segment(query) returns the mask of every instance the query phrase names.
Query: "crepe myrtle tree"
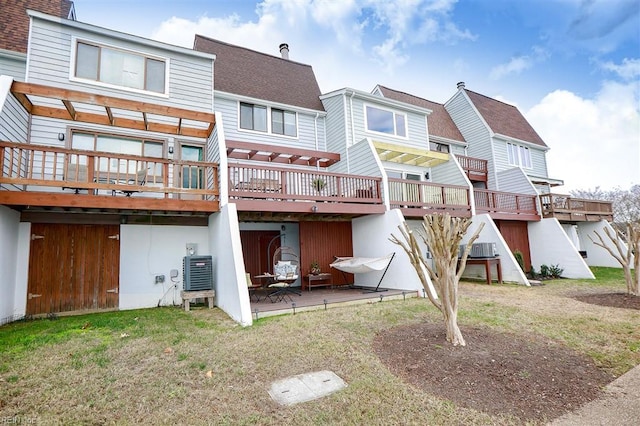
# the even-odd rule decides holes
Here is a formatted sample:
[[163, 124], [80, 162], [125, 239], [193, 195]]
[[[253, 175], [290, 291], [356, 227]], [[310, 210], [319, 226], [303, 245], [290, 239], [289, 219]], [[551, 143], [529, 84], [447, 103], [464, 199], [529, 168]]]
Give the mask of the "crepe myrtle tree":
[[609, 241], [606, 241], [598, 231], [593, 231], [598, 240], [594, 240], [589, 234], [589, 237], [594, 244], [603, 248], [608, 251], [610, 255], [620, 263], [624, 272], [625, 280], [628, 294], [640, 297], [640, 221], [626, 222], [624, 232], [620, 230], [620, 226], [616, 227], [616, 231], [611, 232], [610, 228], [604, 228], [604, 233]]
[[591, 189], [571, 191], [571, 195], [585, 199], [607, 200], [612, 202], [614, 217], [613, 232], [608, 228], [604, 228], [604, 235], [594, 230], [595, 239], [590, 235], [588, 236], [594, 244], [603, 248], [622, 266], [624, 273], [627, 289], [627, 293], [631, 295], [640, 296], [640, 185], [636, 184], [631, 186], [628, 190], [617, 188], [610, 190], [602, 190], [598, 187]]
[[[422, 229], [413, 232], [405, 222], [398, 226], [402, 236], [402, 241], [392, 234], [390, 241], [402, 247], [409, 257], [412, 265], [416, 271], [430, 301], [441, 311], [446, 327], [446, 340], [455, 346], [467, 345], [457, 324], [458, 300], [458, 283], [466, 265], [466, 261], [473, 242], [477, 239], [484, 226], [483, 222], [471, 237], [465, 247], [462, 257], [458, 259], [460, 243], [472, 221], [466, 218], [452, 217], [448, 214], [436, 214], [423, 216]], [[425, 254], [419, 247], [416, 232], [428, 248], [433, 259], [433, 266], [427, 260]], [[433, 284], [436, 294], [434, 294], [425, 274], [426, 269]]]

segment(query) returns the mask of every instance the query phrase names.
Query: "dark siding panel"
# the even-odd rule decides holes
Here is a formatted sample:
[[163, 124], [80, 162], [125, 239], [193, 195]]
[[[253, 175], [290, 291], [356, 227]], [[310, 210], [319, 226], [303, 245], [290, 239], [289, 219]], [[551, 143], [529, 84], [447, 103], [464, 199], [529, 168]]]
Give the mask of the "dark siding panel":
[[[263, 274], [265, 272], [271, 272], [273, 268], [271, 264], [275, 250], [280, 246], [279, 231], [241, 231], [240, 234], [245, 265], [245, 271], [252, 276]], [[272, 242], [270, 247], [269, 242]]]
[[336, 256], [344, 257], [353, 256], [352, 227], [350, 222], [300, 222], [300, 258], [301, 272], [304, 276], [309, 273], [310, 265], [314, 260], [318, 262], [322, 272], [331, 272], [334, 284], [349, 284], [353, 283], [353, 274], [346, 274], [346, 282], [345, 277], [341, 272], [329, 267], [334, 260]]
[[530, 247], [529, 243], [527, 222], [523, 221], [506, 221], [496, 221], [497, 226], [506, 242], [512, 252], [519, 250], [523, 255], [525, 266], [525, 273], [529, 271], [531, 267]]

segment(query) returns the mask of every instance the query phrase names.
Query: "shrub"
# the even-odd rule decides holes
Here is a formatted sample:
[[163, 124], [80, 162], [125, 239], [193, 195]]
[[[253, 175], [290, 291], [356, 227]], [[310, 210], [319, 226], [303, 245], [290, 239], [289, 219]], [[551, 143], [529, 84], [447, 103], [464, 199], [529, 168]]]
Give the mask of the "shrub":
[[540, 274], [541, 278], [549, 278], [550, 276], [550, 269], [548, 265], [542, 264], [540, 267]]
[[557, 265], [551, 265], [549, 268], [549, 273], [551, 277], [556, 278], [560, 278], [564, 270], [564, 269], [559, 266], [559, 264], [555, 264]]
[[520, 267], [522, 271], [525, 271], [524, 261], [524, 257], [522, 252], [518, 250], [514, 250], [513, 255]]

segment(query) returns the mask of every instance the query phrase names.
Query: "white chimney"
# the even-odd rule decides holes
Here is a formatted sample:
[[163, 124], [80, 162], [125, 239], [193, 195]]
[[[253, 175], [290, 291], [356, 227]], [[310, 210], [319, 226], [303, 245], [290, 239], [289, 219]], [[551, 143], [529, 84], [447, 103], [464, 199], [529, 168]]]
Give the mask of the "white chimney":
[[279, 48], [282, 58], [288, 60], [289, 58], [289, 48], [288, 44], [284, 43], [283, 43], [279, 45]]
[[457, 89], [460, 90], [464, 89], [465, 87], [465, 83], [461, 81], [457, 83]]

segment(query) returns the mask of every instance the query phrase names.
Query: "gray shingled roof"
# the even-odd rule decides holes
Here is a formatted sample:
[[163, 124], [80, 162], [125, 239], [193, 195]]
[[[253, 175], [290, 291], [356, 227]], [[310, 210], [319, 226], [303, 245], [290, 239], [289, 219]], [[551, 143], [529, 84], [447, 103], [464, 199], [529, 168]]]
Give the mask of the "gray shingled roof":
[[544, 147], [548, 147], [545, 143], [516, 107], [486, 96], [465, 89], [466, 93], [493, 132], [535, 144]]
[[198, 51], [215, 54], [216, 58], [214, 69], [214, 89], [220, 91], [264, 100], [316, 110], [325, 111], [319, 97], [321, 93], [315, 75], [311, 66], [269, 55], [202, 36], [196, 35], [193, 48]]
[[379, 85], [378, 86], [384, 97], [416, 106], [432, 110], [432, 114], [428, 118], [428, 126], [430, 135], [441, 137], [456, 141], [465, 142], [464, 138], [446, 110], [443, 104], [436, 103], [407, 93], [398, 91]]

